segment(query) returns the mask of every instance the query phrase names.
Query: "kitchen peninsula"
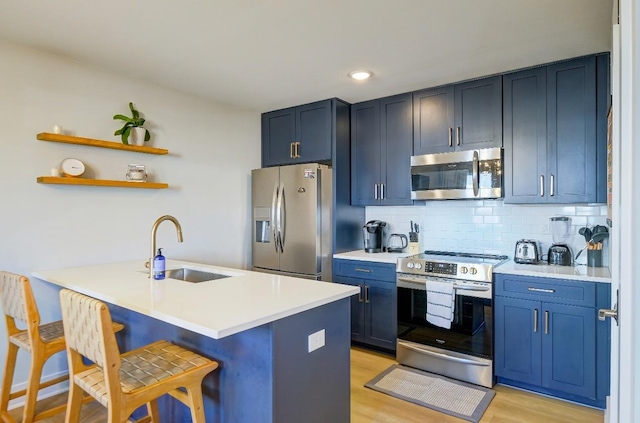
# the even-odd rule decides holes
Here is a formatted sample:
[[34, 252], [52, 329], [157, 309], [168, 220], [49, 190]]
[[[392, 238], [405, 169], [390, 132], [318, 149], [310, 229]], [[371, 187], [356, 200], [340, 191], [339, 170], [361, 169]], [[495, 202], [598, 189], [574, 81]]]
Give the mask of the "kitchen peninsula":
[[[196, 283], [168, 278], [163, 280], [150, 280], [141, 261], [33, 272], [32, 276], [49, 283], [52, 289], [68, 288], [108, 303], [113, 320], [126, 324], [123, 335], [117, 339], [123, 352], [163, 338], [219, 361], [221, 367], [205, 379], [203, 386], [206, 422], [348, 422], [350, 411], [350, 296], [358, 293], [358, 289], [350, 286], [172, 260], [167, 260], [167, 270], [185, 268], [214, 273], [224, 278]], [[170, 416], [173, 422], [189, 421], [187, 410], [180, 404], [167, 399], [160, 404], [162, 415]]]

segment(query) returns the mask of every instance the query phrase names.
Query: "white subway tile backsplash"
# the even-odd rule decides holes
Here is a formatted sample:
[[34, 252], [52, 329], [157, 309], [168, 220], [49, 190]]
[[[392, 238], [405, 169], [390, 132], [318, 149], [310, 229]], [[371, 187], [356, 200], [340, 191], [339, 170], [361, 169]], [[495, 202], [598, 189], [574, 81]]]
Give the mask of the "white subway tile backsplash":
[[[607, 207], [600, 205], [505, 205], [502, 200], [453, 200], [451, 201], [429, 201], [424, 205], [396, 207], [366, 207], [366, 220], [380, 219], [388, 223], [386, 233], [401, 233], [408, 234], [410, 220], [420, 225], [422, 248], [426, 249], [497, 254], [513, 256], [516, 241], [520, 239], [532, 239], [540, 241], [543, 253], [551, 246], [552, 238], [549, 229], [549, 217], [562, 215], [571, 217], [571, 237], [569, 243], [575, 254], [584, 246], [584, 238], [576, 232], [582, 226], [606, 225]], [[608, 250], [604, 248], [606, 264], [608, 259], [606, 255]]]

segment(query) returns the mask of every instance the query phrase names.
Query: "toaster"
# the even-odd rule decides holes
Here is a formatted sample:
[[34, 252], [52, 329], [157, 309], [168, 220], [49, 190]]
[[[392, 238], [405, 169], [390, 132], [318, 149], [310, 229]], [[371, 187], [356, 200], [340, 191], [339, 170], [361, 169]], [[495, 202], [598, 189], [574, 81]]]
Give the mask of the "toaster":
[[537, 264], [540, 260], [540, 248], [538, 242], [534, 240], [528, 240], [525, 239], [517, 241], [515, 248], [514, 257], [514, 262], [518, 263], [529, 264]]

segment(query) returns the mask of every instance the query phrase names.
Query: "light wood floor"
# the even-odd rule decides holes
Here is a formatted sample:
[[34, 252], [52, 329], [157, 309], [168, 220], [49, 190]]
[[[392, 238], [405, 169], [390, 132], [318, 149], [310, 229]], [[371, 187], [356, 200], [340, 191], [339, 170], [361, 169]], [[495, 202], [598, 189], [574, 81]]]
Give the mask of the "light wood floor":
[[[464, 422], [462, 420], [365, 388], [364, 384], [396, 362], [391, 357], [359, 348], [351, 348], [351, 423], [429, 423]], [[602, 411], [498, 385], [494, 387], [496, 395], [482, 418], [480, 423], [565, 423], [569, 422], [592, 423], [602, 423], [604, 419]], [[83, 406], [81, 421], [85, 423], [101, 423], [106, 421], [106, 413], [101, 405], [94, 402]], [[64, 403], [67, 395], [59, 395], [38, 404], [46, 408], [53, 404]], [[42, 421], [53, 423], [64, 423], [64, 414], [60, 415]], [[12, 410], [11, 415], [19, 422], [21, 409]]]

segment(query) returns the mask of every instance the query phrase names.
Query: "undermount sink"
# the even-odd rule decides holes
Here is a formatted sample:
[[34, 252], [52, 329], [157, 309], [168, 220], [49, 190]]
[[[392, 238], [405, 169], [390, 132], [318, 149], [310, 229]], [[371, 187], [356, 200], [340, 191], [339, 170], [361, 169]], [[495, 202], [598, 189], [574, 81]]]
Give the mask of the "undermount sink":
[[223, 274], [204, 271], [187, 268], [179, 268], [177, 269], [170, 269], [165, 271], [165, 277], [168, 278], [194, 283], [198, 283], [231, 277], [231, 275], [227, 275]]

